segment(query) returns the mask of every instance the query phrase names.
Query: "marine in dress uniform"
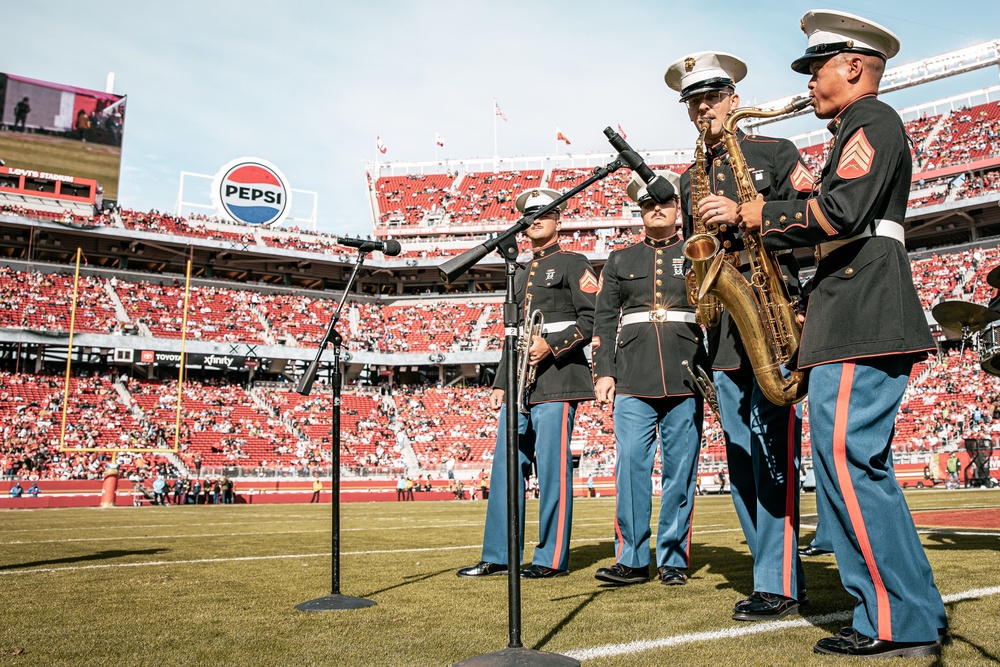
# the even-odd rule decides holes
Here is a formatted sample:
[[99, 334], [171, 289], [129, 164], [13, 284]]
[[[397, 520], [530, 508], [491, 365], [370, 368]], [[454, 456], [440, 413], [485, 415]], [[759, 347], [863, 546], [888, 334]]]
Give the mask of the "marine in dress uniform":
[[[724, 310], [718, 326], [708, 329], [709, 350], [725, 439], [733, 502], [754, 561], [754, 594], [735, 603], [734, 620], [768, 620], [796, 612], [805, 592], [804, 576], [797, 548], [799, 516], [798, 482], [801, 441], [801, 422], [795, 406], [777, 406], [769, 402], [760, 390], [736, 326], [728, 312]], [[748, 278], [751, 272], [736, 219], [737, 195], [735, 180], [722, 139], [722, 124], [727, 113], [740, 105], [734, 85], [746, 75], [746, 63], [731, 54], [701, 51], [671, 63], [665, 75], [666, 84], [679, 92], [693, 122], [707, 121], [711, 124], [706, 136], [707, 176], [711, 193], [698, 202], [691, 202], [691, 168], [680, 179], [685, 238], [693, 233], [692, 206], [707, 225], [717, 225], [723, 252], [739, 253], [741, 273]], [[792, 200], [807, 197], [814, 180], [791, 141], [738, 132], [738, 139], [756, 190], [767, 200]], [[798, 292], [798, 266], [790, 252], [778, 258], [792, 295]]]
[[670, 184], [668, 202], [656, 202], [637, 179], [626, 188], [629, 197], [640, 205], [646, 234], [642, 242], [611, 253], [602, 271], [596, 309], [592, 352], [597, 400], [604, 403], [614, 401], [614, 423], [617, 455], [616, 464], [615, 565], [598, 569], [594, 578], [619, 586], [649, 581], [652, 496], [652, 474], [658, 441], [661, 454], [661, 496], [656, 538], [656, 563], [660, 581], [665, 585], [686, 584], [697, 465], [703, 424], [703, 400], [681, 363], [686, 361], [691, 369], [707, 366], [707, 356], [693, 307], [688, 304], [685, 276], [691, 264], [684, 259], [681, 239], [677, 236], [679, 176], [670, 172], [659, 172]]
[[[529, 321], [531, 313], [523, 313], [526, 295], [531, 295], [531, 310], [541, 310], [545, 322], [542, 336], [534, 338], [529, 349], [530, 364], [537, 365], [536, 383], [528, 398], [529, 414], [518, 414], [519, 482], [521, 551], [523, 556], [524, 524], [524, 479], [530, 476], [533, 461], [537, 472], [539, 490], [539, 539], [530, 565], [521, 571], [521, 578], [546, 578], [568, 574], [572, 518], [573, 470], [570, 442], [576, 407], [582, 401], [594, 399], [592, 375], [584, 349], [591, 341], [598, 280], [588, 260], [583, 255], [562, 250], [558, 243], [559, 213], [554, 211], [536, 219], [525, 233], [532, 241], [532, 260], [515, 273], [515, 289], [523, 321]], [[481, 563], [457, 571], [459, 576], [474, 577], [507, 574], [507, 505], [505, 373], [498, 372], [490, 405], [500, 411], [497, 442], [490, 475], [492, 482], [488, 505]], [[533, 189], [519, 195], [515, 203], [519, 211], [529, 215], [561, 196], [555, 190]], [[505, 368], [505, 358], [501, 359], [500, 369]]]
[[741, 206], [740, 219], [749, 228], [760, 228], [765, 246], [773, 250], [817, 246], [818, 262], [797, 359], [798, 368], [809, 369], [810, 427], [821, 514], [830, 534], [843, 585], [857, 599], [852, 626], [818, 642], [813, 650], [824, 654], [872, 656], [936, 656], [947, 637], [945, 608], [893, 469], [891, 449], [895, 419], [913, 363], [935, 349], [913, 282], [902, 233], [912, 169], [907, 136], [897, 112], [876, 98], [886, 60], [898, 52], [900, 42], [889, 30], [868, 20], [840, 12], [820, 10], [805, 13], [801, 26], [808, 36], [807, 52], [791, 65], [795, 71], [811, 75], [809, 88], [817, 117], [828, 119], [833, 145], [815, 194], [804, 201], [749, 203]]

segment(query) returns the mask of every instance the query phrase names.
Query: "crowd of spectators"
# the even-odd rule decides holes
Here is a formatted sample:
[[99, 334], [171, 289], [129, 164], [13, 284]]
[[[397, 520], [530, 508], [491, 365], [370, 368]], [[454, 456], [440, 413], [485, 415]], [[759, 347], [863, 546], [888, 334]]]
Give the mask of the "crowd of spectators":
[[951, 112], [938, 131], [931, 139], [920, 146], [920, 150], [915, 150], [915, 171], [927, 171], [957, 164], [962, 164], [1000, 155], [1000, 144], [996, 141], [1000, 128], [1000, 105], [996, 101], [971, 107], [963, 107]]
[[[70, 378], [64, 439], [60, 448], [63, 413], [63, 398], [66, 390], [64, 377], [21, 373], [0, 373], [0, 474], [28, 479], [101, 479], [113, 453], [122, 475], [146, 477], [159, 473], [173, 473], [175, 469], [166, 457], [150, 452], [132, 452], [124, 450], [156, 447], [146, 426], [134, 418], [113, 389], [111, 375], [91, 375]], [[102, 447], [104, 452], [74, 451]]]

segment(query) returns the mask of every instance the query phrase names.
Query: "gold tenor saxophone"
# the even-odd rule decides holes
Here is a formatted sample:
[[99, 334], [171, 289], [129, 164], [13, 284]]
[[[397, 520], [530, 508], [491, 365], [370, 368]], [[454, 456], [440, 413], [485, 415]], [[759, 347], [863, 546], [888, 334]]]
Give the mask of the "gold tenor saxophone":
[[525, 298], [525, 312], [530, 314], [525, 324], [524, 329], [517, 342], [516, 348], [517, 354], [517, 406], [520, 413], [527, 414], [529, 410], [528, 397], [535, 383], [537, 370], [537, 365], [530, 364], [529, 351], [533, 337], [543, 335], [544, 327], [544, 314], [538, 309], [531, 311], [532, 294], [528, 294]]
[[[706, 273], [699, 292], [700, 298], [713, 293], [725, 305], [738, 328], [757, 380], [765, 396], [776, 405], [791, 405], [806, 397], [805, 373], [793, 371], [787, 379], [780, 368], [798, 347], [802, 328], [797, 319], [797, 302], [791, 300], [775, 257], [764, 249], [761, 233], [756, 231], [742, 235], [752, 272], [749, 283], [737, 269], [717, 255]], [[736, 132], [737, 122], [748, 117], [766, 118], [789, 114], [812, 104], [810, 98], [802, 98], [781, 109], [768, 111], [750, 107], [729, 112], [723, 124], [723, 140], [727, 149], [740, 204], [755, 200], [758, 194], [751, 181], [750, 170], [740, 148]]]
[[723, 307], [717, 298], [709, 296], [699, 299], [699, 287], [703, 281], [710, 262], [720, 251], [721, 246], [717, 236], [717, 225], [710, 229], [706, 225], [697, 207], [697, 203], [710, 194], [704, 145], [706, 135], [710, 125], [707, 121], [698, 124], [700, 130], [695, 149], [695, 165], [692, 171], [691, 182], [691, 212], [693, 227], [693, 235], [684, 243], [683, 254], [693, 263], [685, 278], [689, 303], [697, 306], [697, 319], [708, 328], [718, 326]]

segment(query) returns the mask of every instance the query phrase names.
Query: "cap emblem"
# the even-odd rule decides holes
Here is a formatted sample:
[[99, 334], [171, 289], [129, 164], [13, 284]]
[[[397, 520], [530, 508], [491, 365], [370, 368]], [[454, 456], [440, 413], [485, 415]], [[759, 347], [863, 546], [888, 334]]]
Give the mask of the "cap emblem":
[[693, 70], [696, 64], [695, 59], [691, 57], [687, 57], [684, 61], [685, 72], [689, 73]]

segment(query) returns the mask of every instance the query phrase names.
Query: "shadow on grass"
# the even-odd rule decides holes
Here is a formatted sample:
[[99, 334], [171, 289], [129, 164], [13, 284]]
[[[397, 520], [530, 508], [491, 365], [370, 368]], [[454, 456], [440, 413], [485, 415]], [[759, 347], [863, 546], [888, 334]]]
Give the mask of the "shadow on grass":
[[154, 555], [168, 551], [168, 549], [162, 548], [152, 548], [154, 549], [132, 550], [107, 550], [85, 555], [63, 558], [0, 566], [0, 571], [6, 571], [51, 565], [75, 563], [94, 561], [107, 560], [134, 555]]
[[753, 591], [753, 559], [748, 552], [738, 551], [727, 547], [711, 546], [706, 544], [692, 543], [691, 551], [689, 577], [698, 578], [700, 572], [705, 571], [723, 577], [726, 581], [717, 585], [717, 589], [733, 589], [743, 596], [749, 596]]
[[372, 591], [364, 595], [364, 597], [372, 597], [395, 589], [414, 584], [445, 574], [452, 574], [456, 571], [453, 567], [446, 569], [424, 574], [405, 576], [403, 582], [378, 590]]
[[933, 550], [942, 550], [953, 551], [957, 550], [984, 551], [993, 551], [1000, 550], [1000, 537], [993, 535], [980, 535], [972, 534], [965, 530], [959, 535], [953, 531], [962, 529], [932, 529], [932, 531], [926, 534], [927, 543], [924, 549]]
[[579, 604], [571, 611], [531, 648], [534, 650], [543, 650], [546, 645], [565, 627], [569, 625], [577, 615], [604, 593], [608, 592], [610, 588], [603, 588], [592, 592], [569, 596], [561, 598], [554, 598], [553, 601], [562, 601], [577, 598], [582, 598]]
[[570, 565], [570, 570], [575, 571], [584, 570], [592, 567], [604, 559], [614, 556], [614, 545], [613, 541], [604, 540], [595, 544], [587, 544], [574, 547], [571, 547], [569, 559]]

